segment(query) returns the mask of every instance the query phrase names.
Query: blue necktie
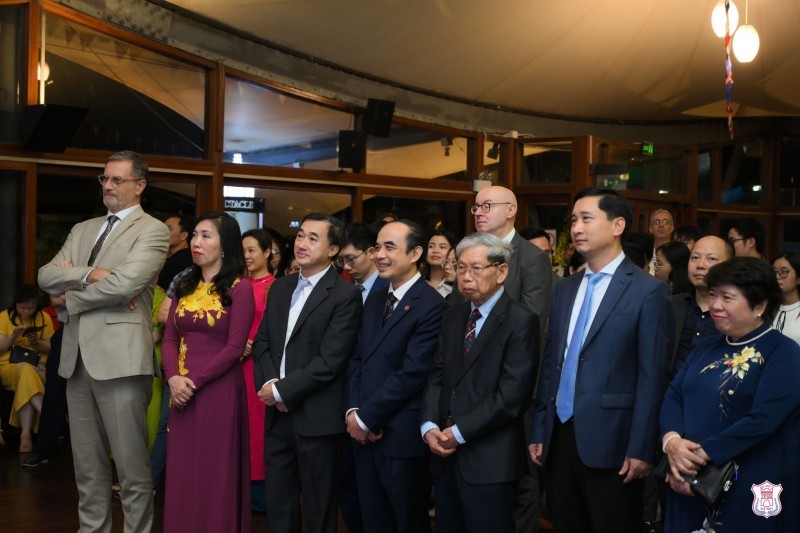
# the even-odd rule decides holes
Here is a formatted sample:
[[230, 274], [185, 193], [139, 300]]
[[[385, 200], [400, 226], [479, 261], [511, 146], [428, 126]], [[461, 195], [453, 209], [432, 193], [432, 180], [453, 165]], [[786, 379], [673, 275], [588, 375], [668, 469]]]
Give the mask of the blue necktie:
[[596, 285], [605, 274], [600, 272], [595, 274], [586, 274], [588, 281], [583, 301], [578, 315], [562, 369], [556, 405], [556, 410], [560, 421], [565, 422], [573, 416], [574, 407], [575, 385], [579, 356], [586, 333], [593, 295]]

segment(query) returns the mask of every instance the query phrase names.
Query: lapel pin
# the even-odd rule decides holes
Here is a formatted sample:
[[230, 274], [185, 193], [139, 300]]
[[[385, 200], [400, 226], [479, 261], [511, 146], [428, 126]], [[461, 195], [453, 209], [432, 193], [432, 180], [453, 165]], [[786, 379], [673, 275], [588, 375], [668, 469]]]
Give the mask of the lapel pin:
[[408, 306], [407, 304], [404, 308], [405, 311], [408, 311], [410, 308], [409, 304]]

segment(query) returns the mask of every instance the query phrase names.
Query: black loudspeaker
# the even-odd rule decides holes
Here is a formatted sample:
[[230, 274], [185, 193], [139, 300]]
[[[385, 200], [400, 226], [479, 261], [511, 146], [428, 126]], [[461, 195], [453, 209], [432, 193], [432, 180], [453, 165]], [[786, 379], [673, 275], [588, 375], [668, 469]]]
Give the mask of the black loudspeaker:
[[395, 106], [395, 102], [369, 98], [366, 111], [364, 118], [364, 122], [363, 129], [367, 134], [380, 137], [389, 137]]
[[344, 130], [340, 130], [339, 134], [338, 149], [338, 164], [340, 168], [350, 168], [357, 172], [365, 167], [366, 157], [366, 133], [360, 131]]
[[22, 114], [22, 138], [25, 150], [41, 152], [63, 153], [89, 110], [85, 108], [71, 106], [50, 104], [24, 106]]

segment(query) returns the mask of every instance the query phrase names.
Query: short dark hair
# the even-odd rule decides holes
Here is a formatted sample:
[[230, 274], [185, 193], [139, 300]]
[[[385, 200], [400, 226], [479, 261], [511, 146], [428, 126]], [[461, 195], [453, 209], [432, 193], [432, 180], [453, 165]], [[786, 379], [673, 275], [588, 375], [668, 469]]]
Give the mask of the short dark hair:
[[377, 239], [377, 233], [372, 226], [364, 223], [352, 222], [346, 226], [346, 236], [342, 248], [351, 245], [357, 250], [364, 251], [374, 246]]
[[341, 220], [328, 214], [318, 213], [310, 213], [301, 219], [301, 225], [307, 220], [327, 222], [328, 226], [327, 238], [330, 246], [337, 246], [340, 251], [345, 241], [346, 235], [345, 227]]
[[128, 150], [113, 153], [107, 160], [107, 162], [118, 161], [130, 161], [132, 164], [132, 169], [134, 177], [138, 180], [144, 180], [148, 179], [149, 169], [148, 165], [140, 155], [136, 152]]
[[529, 240], [543, 237], [548, 239], [548, 243], [552, 245], [551, 239], [551, 235], [547, 231], [542, 228], [538, 226], [529, 226], [519, 231], [520, 236], [525, 240]]
[[186, 214], [173, 213], [166, 216], [163, 221], [165, 221], [171, 218], [176, 218], [180, 221], [178, 224], [182, 232], [190, 233], [194, 225], [195, 221], [193, 216]]
[[751, 309], [761, 303], [766, 301], [766, 307], [763, 316], [767, 323], [772, 321], [781, 301], [781, 296], [777, 279], [771, 264], [762, 259], [747, 257], [736, 257], [730, 260], [719, 263], [710, 268], [705, 278], [706, 285], [710, 289], [726, 285], [736, 286], [745, 297]]
[[674, 238], [679, 241], [688, 240], [696, 241], [703, 237], [704, 233], [698, 225], [694, 224], [682, 224], [675, 229], [674, 234]]
[[[17, 304], [33, 301], [37, 302], [33, 318], [33, 322], [34, 326], [39, 325], [37, 320], [42, 314], [41, 292], [36, 285], [28, 284], [24, 284], [17, 287], [14, 293], [11, 305], [7, 311], [12, 325], [18, 325], [17, 320], [19, 316], [16, 309]], [[44, 324], [44, 317], [42, 316], [42, 324]]]
[[[237, 278], [241, 278], [245, 274], [244, 254], [242, 244], [242, 238], [239, 225], [235, 218], [225, 212], [215, 211], [204, 214], [198, 218], [192, 231], [194, 233], [195, 229], [199, 223], [208, 220], [212, 221], [219, 231], [222, 256], [220, 272], [214, 277], [212, 291], [219, 294], [221, 303], [225, 306], [232, 304], [228, 292]], [[183, 277], [176, 290], [176, 297], [186, 296], [194, 292], [200, 280], [202, 272], [200, 266], [194, 265], [189, 274]]]
[[766, 236], [766, 231], [763, 225], [757, 220], [751, 217], [742, 217], [735, 220], [731, 228], [741, 235], [745, 239], [754, 238], [755, 242], [756, 250], [759, 254], [763, 254]]
[[620, 196], [618, 192], [612, 189], [593, 187], [588, 187], [577, 193], [574, 199], [574, 203], [585, 197], [600, 197], [599, 204], [599, 208], [606, 213], [608, 220], [612, 220], [619, 217], [623, 218], [625, 222], [625, 227], [621, 236], [621, 242], [624, 242], [632, 229], [633, 215], [630, 207], [626, 200]]
[[630, 242], [622, 242], [622, 248], [625, 256], [637, 266], [643, 269], [647, 269], [648, 263], [645, 253], [638, 243]]
[[645, 256], [647, 262], [651, 261], [653, 256], [654, 238], [652, 234], [642, 231], [633, 231], [626, 237], [625, 243], [635, 244], [641, 249]]
[[661, 252], [671, 267], [671, 271], [669, 275], [669, 279], [672, 283], [672, 294], [678, 294], [690, 291], [690, 284], [688, 276], [688, 263], [691, 252], [683, 241], [674, 240], [661, 245], [656, 249], [656, 253]]
[[586, 264], [587, 260], [580, 252], [574, 251], [571, 255], [568, 261], [568, 269], [566, 275], [569, 275], [569, 268], [576, 272], [582, 265]]
[[425, 233], [421, 226], [415, 221], [408, 219], [397, 219], [386, 224], [399, 223], [405, 225], [408, 229], [406, 237], [406, 253], [407, 253], [420, 246], [423, 250], [423, 256], [419, 259], [423, 261], [424, 255], [424, 250], [426, 249], [427, 241]]

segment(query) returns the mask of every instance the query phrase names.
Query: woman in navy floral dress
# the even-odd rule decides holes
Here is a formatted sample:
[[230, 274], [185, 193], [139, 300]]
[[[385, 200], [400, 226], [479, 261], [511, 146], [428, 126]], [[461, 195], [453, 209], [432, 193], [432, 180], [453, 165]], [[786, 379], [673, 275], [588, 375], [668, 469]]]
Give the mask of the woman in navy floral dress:
[[[669, 459], [671, 470], [668, 480], [670, 488], [666, 512], [665, 531], [669, 533], [705, 532], [800, 532], [800, 379], [800, 349], [796, 343], [769, 326], [780, 300], [775, 274], [768, 263], [760, 259], [737, 258], [714, 266], [706, 277], [709, 293], [709, 310], [721, 335], [707, 339], [696, 347], [668, 389], [661, 411], [662, 445]], [[720, 465], [732, 459], [738, 464], [738, 477], [723, 503], [716, 509], [708, 509], [692, 492], [680, 474], [694, 474], [706, 461]]]

